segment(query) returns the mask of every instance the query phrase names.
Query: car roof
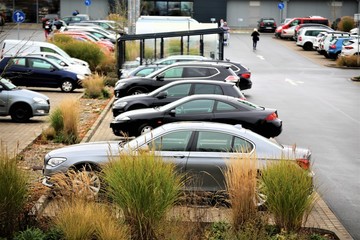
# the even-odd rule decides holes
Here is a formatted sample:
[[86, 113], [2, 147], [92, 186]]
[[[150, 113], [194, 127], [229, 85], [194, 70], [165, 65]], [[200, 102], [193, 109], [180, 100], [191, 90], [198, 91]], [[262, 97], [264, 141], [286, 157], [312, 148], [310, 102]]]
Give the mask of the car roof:
[[190, 61], [188, 62], [177, 62], [170, 65], [167, 67], [174, 66], [187, 66], [185, 65], [194, 66], [194, 65], [201, 66], [223, 66], [230, 67], [231, 65], [230, 63], [216, 62], [212, 62], [194, 61]]
[[229, 82], [220, 81], [208, 80], [177, 80], [179, 81], [174, 81], [163, 86], [160, 88], [167, 87], [174, 85], [177, 85], [185, 83], [200, 83], [205, 84], [222, 85], [235, 85], [235, 83]]
[[164, 130], [168, 131], [182, 129], [194, 129], [205, 130], [203, 129], [212, 130], [217, 130], [230, 132], [239, 131], [245, 131], [245, 130], [240, 124], [236, 125], [232, 125], [223, 123], [211, 122], [205, 122], [182, 121], [178, 122], [168, 123], [161, 126]]

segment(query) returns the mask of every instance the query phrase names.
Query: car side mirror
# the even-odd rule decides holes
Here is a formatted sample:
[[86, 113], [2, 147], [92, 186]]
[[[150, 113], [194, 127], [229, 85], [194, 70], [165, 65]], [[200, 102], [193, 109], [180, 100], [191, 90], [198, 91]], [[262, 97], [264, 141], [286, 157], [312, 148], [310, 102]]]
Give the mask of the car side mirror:
[[158, 75], [157, 77], [156, 75], [156, 80], [161, 81], [165, 80], [164, 79], [164, 76], [162, 75]]
[[167, 92], [165, 91], [160, 92], [159, 94], [157, 94], [156, 98], [161, 99], [163, 99], [167, 97]]
[[172, 110], [171, 109], [169, 113], [170, 115], [171, 116], [175, 116], [176, 115], [176, 111], [177, 110], [173, 109]]

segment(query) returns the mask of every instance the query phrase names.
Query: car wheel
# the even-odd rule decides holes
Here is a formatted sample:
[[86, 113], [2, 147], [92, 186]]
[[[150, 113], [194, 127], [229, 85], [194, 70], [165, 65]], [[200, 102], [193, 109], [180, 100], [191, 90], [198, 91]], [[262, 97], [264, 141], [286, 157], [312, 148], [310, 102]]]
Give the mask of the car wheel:
[[144, 124], [141, 126], [140, 127], [138, 131], [139, 135], [142, 135], [152, 130], [154, 128], [148, 124]]
[[83, 167], [77, 170], [76, 170], [74, 178], [72, 184], [74, 189], [73, 190], [79, 194], [83, 196], [90, 197], [94, 197], [98, 195], [100, 191], [101, 187], [101, 181], [98, 173], [100, 172], [95, 169], [91, 169], [90, 167]]
[[10, 110], [10, 114], [13, 121], [18, 122], [27, 122], [30, 118], [32, 116], [32, 112], [31, 108], [27, 105], [23, 104], [17, 104], [13, 106], [12, 106]]
[[308, 42], [303, 45], [303, 49], [306, 51], [308, 51], [312, 50], [312, 43]]
[[135, 95], [144, 93], [148, 92], [146, 89], [138, 87], [133, 87], [135, 88], [132, 88], [128, 91], [129, 95]]
[[70, 80], [64, 80], [61, 85], [61, 90], [64, 92], [69, 92], [73, 91], [74, 87], [73, 82]]

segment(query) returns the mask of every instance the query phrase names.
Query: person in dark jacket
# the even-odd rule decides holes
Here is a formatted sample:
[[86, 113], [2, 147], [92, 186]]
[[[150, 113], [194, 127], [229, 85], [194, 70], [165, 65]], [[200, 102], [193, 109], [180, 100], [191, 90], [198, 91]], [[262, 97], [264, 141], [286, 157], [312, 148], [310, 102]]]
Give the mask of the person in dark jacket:
[[260, 33], [258, 32], [256, 28], [254, 28], [254, 30], [251, 35], [253, 42], [253, 50], [256, 50], [257, 44], [257, 43], [259, 40]]

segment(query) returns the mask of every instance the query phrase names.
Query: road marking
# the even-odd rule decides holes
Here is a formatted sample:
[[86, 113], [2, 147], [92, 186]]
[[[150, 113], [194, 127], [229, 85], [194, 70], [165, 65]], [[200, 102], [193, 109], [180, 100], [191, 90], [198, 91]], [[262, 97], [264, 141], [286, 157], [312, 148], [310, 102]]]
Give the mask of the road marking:
[[256, 55], [259, 59], [264, 60], [266, 59], [264, 57], [260, 55]]
[[297, 82], [296, 84], [293, 80], [287, 78], [286, 77], [285, 82], [287, 82], [294, 86], [297, 86]]

